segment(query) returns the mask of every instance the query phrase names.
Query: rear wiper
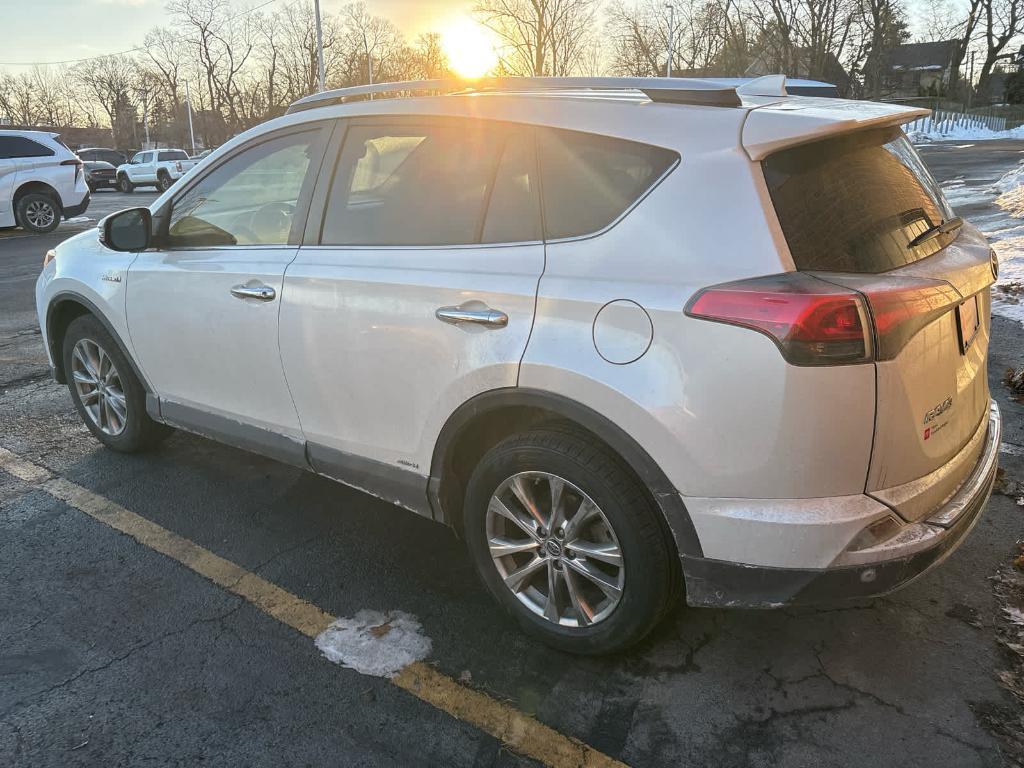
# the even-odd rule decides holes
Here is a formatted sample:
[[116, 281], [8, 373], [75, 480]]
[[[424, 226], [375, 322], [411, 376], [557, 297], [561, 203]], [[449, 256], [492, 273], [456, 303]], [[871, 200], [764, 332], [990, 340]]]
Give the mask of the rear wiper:
[[908, 244], [907, 248], [912, 248], [931, 240], [941, 235], [955, 231], [962, 227], [964, 221], [959, 217], [953, 217], [929, 228], [925, 231], [913, 238]]

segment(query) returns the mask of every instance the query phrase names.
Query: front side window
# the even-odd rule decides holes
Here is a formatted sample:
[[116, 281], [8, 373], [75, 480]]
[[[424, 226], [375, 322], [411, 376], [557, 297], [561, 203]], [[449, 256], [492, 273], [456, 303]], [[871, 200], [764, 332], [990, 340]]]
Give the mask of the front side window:
[[539, 236], [536, 175], [530, 130], [481, 120], [458, 120], [420, 124], [354, 125], [348, 129], [334, 174], [321, 237], [324, 245], [409, 246], [432, 246], [536, 240]]
[[237, 154], [208, 173], [173, 202], [168, 228], [168, 244], [172, 247], [199, 247], [233, 245], [275, 245], [288, 243], [297, 205], [308, 179], [312, 156], [317, 150], [320, 132], [319, 128], [266, 140]]
[[53, 150], [33, 140], [19, 136], [1, 136], [0, 141], [0, 159], [47, 157], [55, 155]]
[[649, 145], [598, 135], [566, 130], [544, 129], [539, 134], [540, 159], [543, 185], [545, 236], [554, 239], [592, 234], [612, 223], [642, 197], [663, 174], [679, 159], [673, 151]]
[[873, 274], [888, 271], [930, 256], [948, 245], [958, 234], [954, 231], [919, 242], [918, 237], [953, 217], [953, 212], [908, 139], [898, 127], [856, 132], [780, 151], [762, 162], [769, 191], [797, 269]]

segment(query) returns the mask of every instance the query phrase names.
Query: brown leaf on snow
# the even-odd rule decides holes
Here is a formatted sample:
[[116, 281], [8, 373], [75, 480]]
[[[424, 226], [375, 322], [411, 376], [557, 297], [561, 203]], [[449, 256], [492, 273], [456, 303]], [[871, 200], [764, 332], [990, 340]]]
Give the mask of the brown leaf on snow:
[[391, 622], [390, 620], [378, 625], [369, 627], [369, 631], [375, 638], [379, 638], [387, 634], [391, 631]]

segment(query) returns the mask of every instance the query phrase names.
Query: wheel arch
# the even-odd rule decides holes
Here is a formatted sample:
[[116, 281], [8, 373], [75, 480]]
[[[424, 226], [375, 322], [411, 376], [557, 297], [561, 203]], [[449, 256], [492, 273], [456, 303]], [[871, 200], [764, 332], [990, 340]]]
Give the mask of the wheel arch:
[[43, 181], [35, 180], [31, 180], [23, 183], [17, 188], [12, 198], [13, 205], [16, 211], [19, 202], [24, 196], [34, 193], [43, 194], [52, 198], [59, 208], [62, 210], [63, 206], [59, 192], [52, 186]]
[[645, 488], [658, 509], [679, 554], [699, 557], [703, 555], [694, 525], [678, 492], [658, 465], [637, 441], [606, 417], [587, 406], [567, 397], [542, 390], [515, 387], [494, 390], [477, 395], [458, 408], [446, 421], [435, 444], [428, 483], [428, 495], [436, 518], [461, 531], [464, 498], [467, 481], [480, 456], [499, 441], [513, 432], [555, 421], [571, 424], [600, 440], [621, 458]]
[[124, 342], [111, 323], [95, 303], [88, 298], [72, 291], [61, 291], [52, 297], [47, 307], [46, 318], [46, 339], [54, 369], [54, 380], [63, 384], [67, 382], [62, 352], [64, 339], [69, 326], [75, 318], [85, 315], [92, 315], [114, 340], [148, 395], [153, 393], [151, 386], [137, 365]]

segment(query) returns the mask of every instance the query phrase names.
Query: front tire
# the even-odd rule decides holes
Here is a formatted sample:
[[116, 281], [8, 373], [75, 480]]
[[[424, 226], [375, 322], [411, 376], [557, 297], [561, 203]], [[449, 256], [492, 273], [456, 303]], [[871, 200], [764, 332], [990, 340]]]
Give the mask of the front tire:
[[76, 410], [94, 437], [110, 449], [127, 454], [152, 448], [171, 432], [170, 428], [151, 420], [145, 409], [145, 390], [119, 346], [99, 321], [91, 315], [83, 315], [71, 321], [64, 338], [62, 353], [65, 375]]
[[38, 193], [29, 193], [20, 198], [16, 207], [16, 216], [18, 224], [24, 229], [33, 233], [42, 234], [52, 232], [60, 223], [62, 212], [59, 203], [49, 195]]
[[467, 493], [464, 519], [467, 544], [478, 571], [489, 590], [526, 632], [559, 650], [593, 656], [626, 649], [643, 639], [677, 601], [678, 568], [674, 547], [642, 485], [614, 453], [573, 430], [548, 427], [507, 438], [485, 454], [471, 476]]
[[118, 178], [118, 183], [117, 185], [119, 190], [124, 193], [130, 193], [134, 191], [135, 186], [129, 179], [126, 174], [121, 174]]

